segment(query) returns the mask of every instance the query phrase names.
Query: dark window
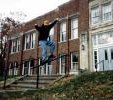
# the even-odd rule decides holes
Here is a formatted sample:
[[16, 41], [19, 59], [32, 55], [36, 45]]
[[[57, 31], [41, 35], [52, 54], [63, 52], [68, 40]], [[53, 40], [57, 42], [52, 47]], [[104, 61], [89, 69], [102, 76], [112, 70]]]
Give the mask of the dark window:
[[97, 68], [97, 51], [94, 51], [94, 58], [95, 68]]
[[111, 60], [113, 60], [113, 49], [111, 49]]
[[30, 66], [33, 67], [34, 65], [34, 60], [31, 60], [30, 62]]
[[108, 57], [107, 50], [105, 50], [105, 60], [108, 60]]
[[18, 62], [15, 61], [14, 63], [14, 67], [18, 68]]

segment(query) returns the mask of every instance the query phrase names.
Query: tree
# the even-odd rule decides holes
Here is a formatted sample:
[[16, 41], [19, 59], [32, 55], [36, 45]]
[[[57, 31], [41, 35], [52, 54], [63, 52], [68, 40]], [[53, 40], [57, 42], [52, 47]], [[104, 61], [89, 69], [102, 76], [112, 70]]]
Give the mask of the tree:
[[[7, 17], [3, 17], [5, 18], [0, 19], [0, 76], [3, 76], [4, 69], [7, 62], [6, 59], [7, 61], [7, 55], [8, 57], [7, 52], [9, 51], [10, 41], [10, 33], [15, 31], [18, 27], [22, 26], [22, 25], [19, 21], [15, 21], [13, 18]], [[21, 16], [23, 16], [22, 14]]]
[[1, 24], [0, 27], [1, 25], [0, 30], [0, 75], [3, 75], [3, 72], [6, 60], [6, 55], [9, 43], [8, 40], [10, 34], [7, 33], [9, 33], [16, 28], [19, 24], [19, 22], [15, 22], [12, 18], [7, 17], [1, 20]]

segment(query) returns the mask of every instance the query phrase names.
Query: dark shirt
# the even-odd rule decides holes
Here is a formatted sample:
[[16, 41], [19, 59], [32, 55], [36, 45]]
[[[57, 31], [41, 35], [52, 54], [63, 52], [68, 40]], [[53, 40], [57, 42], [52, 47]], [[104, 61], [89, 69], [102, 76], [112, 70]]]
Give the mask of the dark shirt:
[[38, 38], [39, 42], [41, 40], [47, 40], [47, 39], [49, 36], [50, 29], [56, 24], [57, 20], [55, 20], [55, 21], [48, 25], [41, 24], [43, 25], [41, 26], [35, 25], [36, 30], [39, 32], [39, 37]]

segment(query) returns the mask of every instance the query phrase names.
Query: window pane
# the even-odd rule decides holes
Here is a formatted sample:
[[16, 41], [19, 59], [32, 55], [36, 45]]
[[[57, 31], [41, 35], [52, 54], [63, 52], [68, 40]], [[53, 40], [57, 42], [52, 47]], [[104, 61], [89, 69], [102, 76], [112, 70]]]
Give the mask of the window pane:
[[78, 53], [74, 52], [72, 52], [71, 55], [71, 70], [77, 70], [78, 68]]
[[108, 57], [107, 50], [105, 50], [105, 60], [108, 60]]
[[30, 42], [31, 46], [30, 44], [30, 48], [34, 48], [35, 46], [35, 36], [36, 34], [35, 33], [31, 33], [31, 37]]
[[64, 23], [61, 23], [60, 28], [60, 42], [67, 40], [66, 39], [66, 22], [62, 22]]
[[111, 49], [111, 60], [113, 60], [113, 49]]
[[59, 55], [63, 57], [60, 58], [60, 68], [61, 66], [60, 70], [61, 68], [61, 73], [65, 73], [66, 60], [66, 57], [61, 55], [65, 55], [63, 54]]
[[75, 39], [78, 38], [78, 20], [79, 19], [76, 18], [72, 19], [71, 24], [71, 39]]
[[53, 27], [50, 31], [50, 40], [54, 40], [54, 29]]
[[102, 11], [102, 17], [104, 21], [111, 20], [112, 18], [112, 9], [111, 4], [105, 4], [104, 6], [103, 4]]
[[94, 7], [96, 8], [92, 8], [91, 11], [91, 21], [92, 25], [98, 23], [99, 21], [99, 7]]

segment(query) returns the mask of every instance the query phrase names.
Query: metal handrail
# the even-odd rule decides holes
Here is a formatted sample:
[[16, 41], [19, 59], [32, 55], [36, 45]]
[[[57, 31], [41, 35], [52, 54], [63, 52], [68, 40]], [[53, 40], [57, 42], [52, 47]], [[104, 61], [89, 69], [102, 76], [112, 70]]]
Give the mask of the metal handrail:
[[[39, 67], [42, 65], [37, 64], [39, 65], [34, 66], [33, 69], [36, 68], [37, 68], [37, 84], [36, 88], [40, 88], [38, 87], [39, 79]], [[46, 64], [49, 62], [51, 62], [59, 59], [60, 58], [65, 57], [63, 56], [67, 57], [69, 55], [60, 55], [62, 56], [58, 57], [55, 59], [47, 62], [47, 63], [44, 63]], [[65, 63], [66, 63], [66, 62], [65, 61]]]
[[[56, 58], [45, 63], [44, 65], [50, 62], [52, 62], [59, 59], [60, 58], [64, 57], [65, 56], [65, 57], [69, 55], [64, 54], [66, 55], [63, 55], [62, 55]], [[32, 67], [32, 69], [38, 67], [43, 66], [41, 65], [34, 65], [36, 66]]]
[[104, 60], [102, 60], [98, 62], [95, 64], [96, 73], [97, 71], [97, 64], [98, 66], [101, 62], [103, 65], [103, 72], [104, 70]]
[[[8, 77], [8, 70], [12, 69], [14, 68], [9, 68], [9, 66], [7, 66], [7, 67], [4, 72], [5, 72], [4, 77], [5, 77], [4, 80], [4, 84], [3, 89], [7, 88], [6, 87], [6, 81]], [[32, 69], [37, 68], [38, 69], [37, 72], [37, 83], [38, 85], [39, 77], [39, 67], [42, 65], [37, 65], [39, 64], [35, 65], [36, 66], [32, 67]], [[54, 60], [58, 60], [60, 58], [65, 57], [63, 56], [67, 57], [69, 55], [64, 54], [66, 55], [62, 55], [58, 57], [57, 58], [47, 62], [48, 63], [49, 62], [53, 62]], [[20, 64], [17, 65], [19, 66], [25, 63], [23, 60]], [[39, 59], [35, 59], [33, 60], [37, 60]], [[37, 87], [38, 89], [38, 86]]]

